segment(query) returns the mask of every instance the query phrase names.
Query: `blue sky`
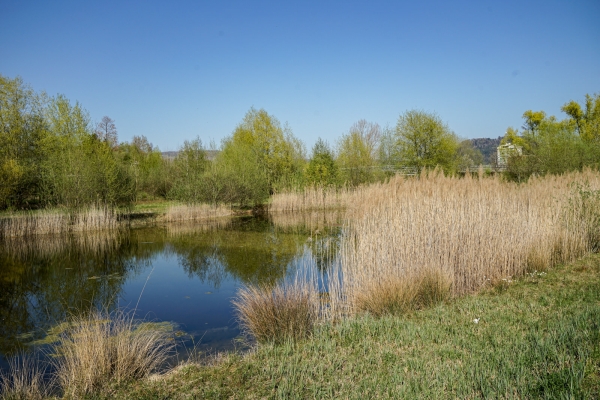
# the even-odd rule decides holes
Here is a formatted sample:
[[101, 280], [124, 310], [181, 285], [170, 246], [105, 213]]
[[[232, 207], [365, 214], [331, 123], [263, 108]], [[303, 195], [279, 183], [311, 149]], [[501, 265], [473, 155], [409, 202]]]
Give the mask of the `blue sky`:
[[55, 95], [60, 93], [86, 108], [95, 122], [107, 115], [115, 120], [121, 141], [128, 141], [135, 135], [144, 135], [162, 150], [177, 150], [184, 140], [199, 136], [206, 144], [211, 139], [218, 143], [233, 131], [250, 107], [263, 108], [288, 126], [310, 148], [319, 136], [333, 144], [358, 119], [394, 126], [400, 114], [414, 108], [436, 113], [462, 138], [502, 136], [508, 126], [520, 127], [524, 110], [543, 110], [563, 118], [560, 107], [570, 100], [583, 101], [585, 94], [600, 93], [600, 1], [304, 1], [295, 3], [282, 1], [42, 1], [0, 0], [0, 74], [12, 78], [19, 76], [36, 90]]

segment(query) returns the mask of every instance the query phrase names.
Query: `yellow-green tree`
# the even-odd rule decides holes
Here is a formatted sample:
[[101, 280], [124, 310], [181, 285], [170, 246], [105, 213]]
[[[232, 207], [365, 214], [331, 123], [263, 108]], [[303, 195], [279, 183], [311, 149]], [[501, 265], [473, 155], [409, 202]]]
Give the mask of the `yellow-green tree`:
[[378, 161], [381, 132], [380, 126], [376, 123], [369, 122], [363, 119], [353, 124], [347, 134], [343, 135], [338, 142], [337, 157], [337, 161], [340, 171], [341, 180], [353, 186], [371, 182], [379, 178], [382, 174], [380, 170]]
[[305, 180], [307, 184], [318, 186], [327, 186], [336, 185], [339, 179], [338, 174], [338, 169], [334, 159], [334, 154], [325, 141], [319, 138], [312, 149], [312, 155], [305, 170]]
[[419, 171], [425, 168], [441, 167], [446, 172], [453, 172], [456, 167], [456, 159], [459, 142], [457, 137], [437, 114], [416, 110], [410, 110], [400, 116], [396, 125], [395, 142], [397, 157], [401, 166], [415, 168]]
[[24, 84], [21, 78], [10, 79], [0, 75], [0, 209], [8, 207], [20, 208], [34, 206], [39, 200], [36, 193], [40, 183], [39, 164], [45, 153], [43, 144], [46, 133], [46, 125], [43, 113], [45, 96], [36, 94], [28, 85]]
[[239, 185], [239, 191], [247, 194], [240, 197], [237, 201], [255, 204], [263, 202], [276, 190], [299, 182], [304, 162], [304, 150], [301, 142], [295, 138], [288, 127], [282, 127], [279, 121], [273, 116], [268, 114], [264, 109], [258, 110], [251, 108], [245, 116], [242, 122], [237, 126], [232, 135], [224, 140], [217, 162], [221, 163], [228, 176]]

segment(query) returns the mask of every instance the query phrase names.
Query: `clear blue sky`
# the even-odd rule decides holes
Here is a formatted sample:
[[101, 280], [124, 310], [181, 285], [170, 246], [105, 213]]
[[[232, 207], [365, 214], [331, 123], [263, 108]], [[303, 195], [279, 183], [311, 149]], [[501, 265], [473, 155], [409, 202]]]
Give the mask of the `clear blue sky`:
[[333, 144], [358, 119], [394, 126], [400, 113], [414, 108], [437, 113], [458, 135], [465, 138], [502, 136], [508, 126], [520, 127], [524, 110], [543, 110], [563, 118], [560, 107], [571, 99], [582, 102], [586, 93], [600, 93], [600, 1], [326, 1], [161, 1], [46, 1], [0, 0], [0, 74], [12, 78], [19, 76], [36, 90], [54, 95], [60, 93], [86, 108], [95, 122], [107, 115], [115, 120], [121, 141], [128, 141], [135, 135], [144, 135], [162, 150], [176, 150], [186, 139], [219, 140], [231, 134], [250, 107], [263, 108], [283, 122], [310, 148], [319, 136]]

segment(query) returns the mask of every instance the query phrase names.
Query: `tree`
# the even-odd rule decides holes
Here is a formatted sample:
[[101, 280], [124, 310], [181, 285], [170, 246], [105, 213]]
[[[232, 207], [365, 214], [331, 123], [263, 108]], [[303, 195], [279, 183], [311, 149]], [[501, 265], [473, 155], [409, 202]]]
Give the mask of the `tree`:
[[593, 97], [586, 93], [585, 110], [582, 110], [581, 106], [576, 102], [572, 100], [560, 109], [569, 116], [576, 127], [579, 135], [583, 140], [589, 143], [595, 142], [596, 144], [600, 144], [600, 94], [595, 94]]
[[47, 130], [43, 112], [45, 100], [45, 94], [38, 95], [27, 85], [23, 83], [21, 78], [10, 79], [0, 75], [0, 209], [7, 207], [23, 208], [29, 206], [37, 201], [37, 193], [40, 183], [40, 175], [39, 166], [46, 152], [43, 146]]
[[341, 180], [353, 186], [371, 182], [375, 180], [381, 175], [378, 162], [379, 150], [379, 144], [381, 136], [381, 129], [378, 124], [369, 122], [363, 119], [353, 124], [347, 133], [340, 138], [337, 148], [337, 160], [340, 170]]
[[305, 180], [309, 185], [326, 186], [335, 185], [338, 181], [338, 169], [334, 159], [333, 153], [326, 142], [319, 138], [312, 149], [312, 155], [305, 172]]
[[159, 149], [153, 146], [144, 135], [139, 136], [135, 135], [130, 143], [124, 142], [119, 145], [117, 151], [121, 161], [127, 168], [135, 183], [136, 201], [140, 195], [142, 198], [148, 196], [155, 197], [160, 196], [165, 198], [172, 185], [171, 176], [169, 176], [169, 165], [167, 161], [163, 159]]
[[[245, 116], [242, 122], [237, 126], [232, 135], [224, 140], [217, 162], [224, 164], [222, 169], [239, 184], [240, 193], [246, 193], [238, 200], [255, 204], [263, 202], [278, 189], [291, 185], [298, 181], [303, 168], [304, 158], [304, 149], [301, 142], [295, 138], [288, 127], [282, 127], [278, 120], [262, 109], [257, 111], [252, 107]], [[246, 182], [241, 182], [239, 177], [245, 176]]]
[[118, 143], [118, 138], [116, 126], [113, 120], [109, 116], [104, 116], [101, 121], [97, 123], [94, 132], [100, 140], [107, 142], [111, 147], [115, 148]]
[[529, 110], [522, 115], [525, 120], [523, 127], [524, 131], [530, 134], [535, 137], [538, 131], [539, 126], [546, 117], [545, 112], [541, 111], [536, 112]]
[[483, 164], [484, 158], [481, 152], [473, 147], [471, 140], [462, 140], [459, 144], [457, 150], [457, 168], [461, 171], [468, 169], [472, 170], [478, 167]]
[[199, 137], [192, 141], [185, 141], [174, 162], [174, 181], [170, 196], [176, 199], [190, 203], [198, 203], [203, 201], [203, 175], [207, 168], [209, 163], [206, 156], [206, 152], [203, 148]]
[[442, 167], [445, 172], [453, 171], [455, 167], [456, 156], [459, 143], [456, 136], [436, 114], [415, 110], [405, 112], [399, 118], [396, 127], [396, 140], [395, 145], [400, 165], [407, 167], [413, 167], [420, 171], [426, 168]]

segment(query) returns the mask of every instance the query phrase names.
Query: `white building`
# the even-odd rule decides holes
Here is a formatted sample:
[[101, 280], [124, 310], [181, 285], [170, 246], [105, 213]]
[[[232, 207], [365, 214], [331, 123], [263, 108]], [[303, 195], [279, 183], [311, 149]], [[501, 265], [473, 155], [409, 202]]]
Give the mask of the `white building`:
[[501, 145], [497, 147], [497, 163], [498, 167], [506, 167], [509, 158], [514, 155], [522, 155], [522, 147], [515, 145], [511, 143], [506, 143], [508, 144]]

